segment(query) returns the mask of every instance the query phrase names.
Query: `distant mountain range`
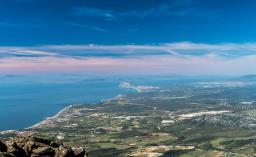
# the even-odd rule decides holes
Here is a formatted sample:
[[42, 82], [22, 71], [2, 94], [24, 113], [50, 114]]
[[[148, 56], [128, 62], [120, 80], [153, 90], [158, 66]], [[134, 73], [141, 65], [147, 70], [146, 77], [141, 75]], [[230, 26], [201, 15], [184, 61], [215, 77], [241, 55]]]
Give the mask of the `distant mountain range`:
[[234, 80], [241, 81], [256, 81], [256, 75], [255, 74], [251, 74], [249, 75], [245, 75], [238, 77], [234, 78]]

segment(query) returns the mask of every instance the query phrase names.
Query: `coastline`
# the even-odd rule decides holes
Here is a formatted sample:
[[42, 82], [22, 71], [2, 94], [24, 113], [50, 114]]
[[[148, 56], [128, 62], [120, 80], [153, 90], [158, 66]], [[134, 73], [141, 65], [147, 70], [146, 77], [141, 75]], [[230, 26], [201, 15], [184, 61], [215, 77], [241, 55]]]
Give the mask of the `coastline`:
[[50, 123], [48, 122], [57, 118], [63, 113], [74, 106], [76, 104], [71, 104], [73, 105], [70, 105], [62, 109], [57, 113], [54, 115], [50, 117], [48, 117], [45, 119], [41, 121], [40, 122], [33, 125], [24, 129], [24, 130], [33, 129], [34, 129], [48, 123]]
[[[70, 105], [62, 109], [57, 113], [54, 115], [50, 117], [48, 117], [45, 119], [29, 127], [22, 129], [24, 130], [28, 130], [33, 129], [40, 128], [44, 126], [54, 120], [67, 111], [71, 108], [77, 105], [83, 105], [81, 104], [73, 104], [71, 105]], [[107, 99], [102, 99], [99, 101], [93, 103], [89, 103], [92, 104], [102, 103], [104, 102], [114, 100], [124, 96], [124, 94], [117, 94], [117, 95], [111, 98]], [[6, 131], [8, 131], [7, 129]]]
[[[0, 130], [0, 135], [16, 133], [20, 133], [25, 131], [29, 131], [37, 128], [41, 128], [45, 126], [53, 121], [61, 115], [66, 112], [71, 108], [77, 105], [83, 105], [81, 104], [73, 104], [71, 105], [70, 105], [66, 107], [65, 107], [58, 112], [54, 115], [49, 117], [47, 117], [41, 121], [31, 126], [19, 129]], [[108, 101], [114, 100], [124, 96], [126, 95], [122, 93], [121, 95], [120, 93], [110, 98], [107, 98], [103, 99], [93, 102], [92, 102], [88, 104], [93, 104], [102, 103]]]
[[54, 115], [50, 117], [48, 117], [41, 121], [33, 125], [26, 128], [15, 130], [11, 129], [13, 130], [0, 130], [0, 135], [8, 134], [17, 133], [25, 131], [29, 131], [31, 129], [35, 129], [48, 123], [53, 120], [57, 118], [66, 111], [73, 107], [74, 105], [75, 107], [75, 104], [71, 104], [73, 105], [70, 105], [66, 107], [65, 107], [58, 112]]
[[50, 117], [48, 117], [41, 121], [29, 127], [17, 130], [0, 130], [0, 135], [14, 135], [23, 134], [27, 134], [31, 133], [31, 130], [33, 133], [33, 129], [39, 129], [44, 127], [53, 122], [63, 114], [67, 112], [73, 107], [77, 105], [83, 105], [81, 104], [73, 104], [71, 105], [70, 105], [66, 107], [65, 107], [58, 112], [54, 115]]

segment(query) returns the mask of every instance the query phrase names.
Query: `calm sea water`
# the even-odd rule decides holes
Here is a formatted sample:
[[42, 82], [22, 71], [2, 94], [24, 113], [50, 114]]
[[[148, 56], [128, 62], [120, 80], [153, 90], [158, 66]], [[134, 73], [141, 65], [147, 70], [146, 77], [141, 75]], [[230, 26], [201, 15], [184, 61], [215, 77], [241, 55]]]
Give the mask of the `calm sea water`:
[[71, 75], [31, 76], [9, 75], [0, 76], [0, 130], [19, 129], [25, 128], [33, 125], [45, 119], [46, 118], [54, 115], [63, 108], [72, 104], [91, 103], [99, 102], [104, 99], [109, 99], [121, 94], [133, 93], [137, 91], [121, 88], [120, 89], [119, 84], [124, 81], [130, 82], [136, 85], [142, 85], [157, 86], [165, 88], [172, 88], [173, 85], [181, 84], [182, 85], [191, 81], [180, 77], [170, 76], [164, 77], [122, 77], [91, 77], [80, 75]]
[[59, 111], [65, 107], [71, 104], [84, 103], [93, 103], [101, 101], [103, 99], [107, 99], [112, 98], [119, 94], [130, 92], [124, 89], [118, 87], [120, 82], [118, 79], [103, 78], [105, 79], [93, 79], [73, 77], [61, 78], [63, 77], [55, 77], [51, 78], [43, 77], [34, 77], [12, 76], [5, 76], [0, 78], [0, 130], [19, 129], [28, 127], [37, 123], [41, 121], [47, 117], [55, 115]]

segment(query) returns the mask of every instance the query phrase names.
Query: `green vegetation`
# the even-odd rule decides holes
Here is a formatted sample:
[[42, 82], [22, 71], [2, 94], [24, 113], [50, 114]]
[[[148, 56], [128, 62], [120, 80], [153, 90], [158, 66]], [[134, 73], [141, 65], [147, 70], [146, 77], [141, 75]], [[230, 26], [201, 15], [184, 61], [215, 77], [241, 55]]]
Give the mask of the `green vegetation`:
[[255, 97], [255, 86], [250, 87], [238, 87], [234, 88], [222, 87], [206, 88], [187, 85], [174, 87], [170, 90], [145, 93], [132, 94], [120, 97], [94, 105], [84, 105], [74, 106], [62, 113], [59, 117], [49, 120], [45, 124], [26, 130], [38, 136], [55, 139], [71, 146], [81, 146], [86, 147], [90, 157], [99, 157], [104, 155], [104, 157], [123, 156], [153, 156], [208, 157], [219, 157], [224, 156], [229, 157], [256, 156], [256, 137], [255, 133], [256, 123], [256, 107], [254, 103], [241, 103], [252, 101]]

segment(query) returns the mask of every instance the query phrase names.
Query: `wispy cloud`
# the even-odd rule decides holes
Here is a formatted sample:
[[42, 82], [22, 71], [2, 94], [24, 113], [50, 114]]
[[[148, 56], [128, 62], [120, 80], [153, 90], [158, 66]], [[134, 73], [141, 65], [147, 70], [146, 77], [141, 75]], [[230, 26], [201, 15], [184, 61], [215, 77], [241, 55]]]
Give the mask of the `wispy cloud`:
[[36, 50], [31, 49], [27, 47], [26, 48], [24, 47], [0, 47], [0, 58], [14, 58], [18, 57], [16, 58], [25, 57], [42, 57], [55, 56], [59, 55], [58, 56], [60, 55], [52, 52], [51, 52]]
[[88, 29], [101, 32], [110, 32], [107, 30], [99, 27], [88, 25], [82, 24], [74, 22], [66, 21], [62, 21], [63, 23], [74, 26], [78, 27], [82, 27]]
[[238, 58], [233, 60], [227, 59], [213, 58], [208, 56], [188, 58], [172, 57], [166, 57], [160, 56], [152, 58], [153, 57], [133, 58], [93, 58], [95, 57], [78, 59], [72, 58], [46, 57], [42, 58], [6, 58], [0, 60], [0, 72], [2, 73], [31, 72], [35, 73], [40, 72], [55, 72], [81, 72], [117, 74], [168, 74], [172, 73], [181, 74], [191, 74], [195, 75], [200, 74], [235, 74], [237, 75], [251, 73], [256, 73], [255, 67], [256, 59], [256, 55]]
[[256, 43], [233, 43], [211, 44], [201, 43], [181, 42], [176, 43], [155, 44], [149, 45], [97, 45], [93, 44], [85, 45], [51, 45], [28, 47], [0, 47], [0, 56], [4, 54], [10, 54], [11, 57], [13, 54], [28, 55], [41, 56], [78, 57], [115, 57], [122, 58], [133, 57], [156, 56], [178, 56], [183, 57], [212, 56], [224, 58], [235, 58], [254, 55], [256, 54]]
[[189, 6], [192, 2], [192, 0], [181, 0], [179, 1], [173, 1], [172, 3], [168, 4], [164, 4], [150, 7], [140, 8], [136, 8], [128, 10], [127, 9], [122, 11], [119, 10], [107, 9], [96, 8], [84, 6], [79, 7], [75, 7], [73, 8], [73, 12], [72, 14], [76, 16], [93, 17], [100, 17], [110, 20], [108, 19], [116, 20], [126, 18], [147, 18], [162, 17], [173, 16], [182, 17], [186, 16], [191, 17], [197, 17], [201, 18], [204, 17], [211, 18], [215, 18], [220, 16], [220, 13], [215, 11], [209, 10], [204, 10], [196, 8]]
[[183, 42], [177, 43], [170, 43], [154, 45], [96, 45], [92, 44], [88, 45], [52, 45], [39, 47], [35, 48], [43, 51], [50, 51], [56, 53], [61, 53], [62, 55], [81, 56], [96, 56], [94, 57], [105, 56], [117, 55], [120, 57], [147, 56], [171, 55], [177, 55], [186, 57], [215, 55], [215, 56], [228, 58], [233, 57], [231, 58], [237, 57], [255, 55], [256, 53], [256, 43], [234, 43], [212, 44], [199, 43]]
[[136, 17], [137, 18], [156, 17], [166, 16], [173, 15], [183, 16], [183, 15], [187, 14], [187, 12], [181, 11], [172, 11], [168, 10], [170, 9], [168, 5], [161, 5], [163, 6], [154, 7], [147, 9], [138, 9], [122, 11], [111, 10], [94, 8], [86, 7], [77, 7], [73, 8], [73, 15], [77, 16], [96, 17], [102, 17], [106, 19], [111, 19], [116, 20], [122, 18]]
[[172, 43], [153, 45], [56, 45], [25, 47], [0, 47], [0, 72], [15, 72], [19, 71], [30, 72], [34, 71], [51, 72], [76, 71], [84, 72], [107, 73], [132, 73], [136, 74], [141, 73], [167, 73], [190, 74], [233, 74], [256, 73], [256, 43], [234, 43], [214, 44], [181, 42], [179, 43]]
[[99, 17], [103, 17], [110, 18], [114, 17], [113, 13], [114, 15], [113, 11], [109, 10], [105, 10], [101, 9], [93, 8], [83, 6], [81, 7], [74, 7], [73, 10], [74, 11], [73, 14], [79, 16], [84, 16]]

